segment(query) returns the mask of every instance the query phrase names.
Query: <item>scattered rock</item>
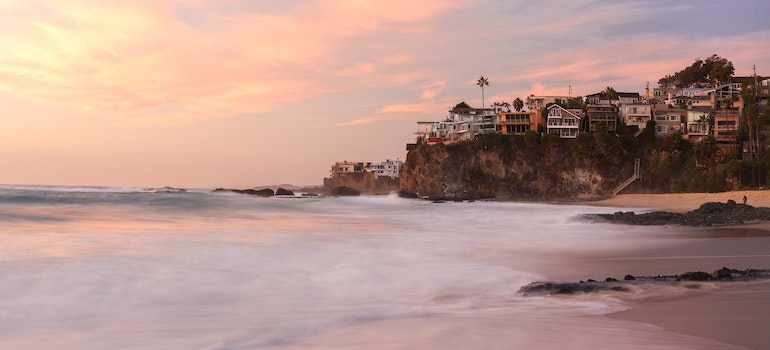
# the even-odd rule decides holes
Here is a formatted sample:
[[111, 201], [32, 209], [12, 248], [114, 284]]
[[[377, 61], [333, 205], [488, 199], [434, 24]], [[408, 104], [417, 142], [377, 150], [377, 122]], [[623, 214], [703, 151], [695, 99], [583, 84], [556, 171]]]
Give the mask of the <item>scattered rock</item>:
[[306, 193], [304, 193], [300, 196], [307, 197], [318, 197], [319, 195], [318, 193], [310, 192]]
[[627, 286], [644, 283], [660, 283], [675, 284], [685, 281], [710, 281], [714, 282], [725, 281], [748, 281], [762, 279], [770, 279], [770, 270], [758, 270], [754, 269], [742, 270], [731, 269], [725, 267], [710, 274], [702, 271], [688, 272], [672, 276], [638, 276], [626, 275], [623, 282], [613, 278], [609, 278], [601, 282], [590, 279], [585, 282], [555, 282], [551, 281], [531, 283], [520, 288], [518, 292], [524, 296], [543, 295], [569, 295], [581, 293], [588, 293], [606, 291], [615, 291], [628, 292], [632, 290]]
[[676, 225], [699, 226], [728, 225], [742, 224], [746, 222], [763, 221], [770, 220], [770, 208], [759, 207], [759, 208], [744, 204], [737, 204], [734, 200], [729, 200], [725, 203], [715, 202], [709, 202], [705, 203], [695, 210], [686, 213], [654, 212], [639, 214], [632, 212], [616, 212], [612, 214], [598, 214], [598, 216], [612, 222], [635, 225]]
[[403, 198], [414, 199], [418, 199], [420, 198], [416, 193], [405, 191], [399, 191], [398, 194], [399, 197]]

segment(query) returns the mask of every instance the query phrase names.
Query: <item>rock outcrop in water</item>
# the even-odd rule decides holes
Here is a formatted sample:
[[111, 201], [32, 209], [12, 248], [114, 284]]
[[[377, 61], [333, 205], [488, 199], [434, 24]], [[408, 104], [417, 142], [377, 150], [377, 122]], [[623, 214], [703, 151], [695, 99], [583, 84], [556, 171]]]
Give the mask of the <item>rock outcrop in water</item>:
[[233, 189], [217, 188], [211, 192], [230, 192], [234, 193], [250, 195], [266, 197], [270, 197], [275, 195], [275, 192], [271, 189], [267, 188], [258, 190], [254, 189], [246, 189], [242, 190], [238, 189]]
[[743, 224], [748, 222], [765, 221], [770, 220], [770, 208], [760, 207], [755, 207], [745, 204], [739, 204], [732, 200], [730, 200], [725, 203], [713, 202], [706, 202], [697, 209], [686, 213], [654, 212], [638, 214], [631, 212], [616, 212], [612, 214], [597, 214], [597, 216], [615, 223], [638, 225], [675, 225], [698, 226], [729, 225]]
[[278, 188], [275, 192], [275, 195], [278, 196], [293, 196], [296, 194], [292, 191], [287, 189], [282, 188]]
[[568, 295], [606, 291], [619, 292], [630, 292], [630, 286], [646, 283], [655, 283], [672, 284], [689, 281], [705, 282], [747, 281], [766, 279], [770, 279], [770, 270], [757, 270], [753, 269], [741, 270], [724, 268], [710, 273], [700, 271], [683, 273], [679, 275], [667, 276], [636, 276], [626, 275], [622, 281], [612, 278], [607, 278], [603, 281], [592, 280], [576, 282], [534, 282], [520, 288], [518, 292], [524, 296], [555, 295]]

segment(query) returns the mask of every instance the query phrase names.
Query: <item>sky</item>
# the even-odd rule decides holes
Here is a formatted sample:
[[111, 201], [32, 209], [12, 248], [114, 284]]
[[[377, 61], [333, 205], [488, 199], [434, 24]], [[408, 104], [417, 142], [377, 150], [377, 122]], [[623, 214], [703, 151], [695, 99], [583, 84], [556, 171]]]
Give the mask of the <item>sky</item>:
[[653, 88], [658, 80], [714, 53], [733, 62], [736, 75], [751, 75], [754, 64], [759, 75], [770, 75], [770, 2], [765, 0], [719, 1], [641, 1], [371, 0], [145, 0], [123, 1], [101, 0], [0, 1], [0, 184], [78, 185], [207, 188], [246, 188], [274, 184], [320, 185], [335, 161], [379, 161], [406, 158], [405, 143], [414, 142], [417, 121], [441, 121], [452, 106], [464, 100], [473, 107], [482, 107], [482, 94], [475, 82], [482, 75], [490, 80], [484, 91], [485, 105], [536, 95], [569, 95], [576, 96], [596, 93], [611, 85], [617, 91], [643, 93], [647, 82]]

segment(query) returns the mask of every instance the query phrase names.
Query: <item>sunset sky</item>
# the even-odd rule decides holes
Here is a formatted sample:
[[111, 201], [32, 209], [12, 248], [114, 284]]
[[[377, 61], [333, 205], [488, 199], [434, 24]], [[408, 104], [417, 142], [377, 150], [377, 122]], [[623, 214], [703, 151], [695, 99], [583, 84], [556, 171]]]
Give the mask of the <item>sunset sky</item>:
[[320, 184], [334, 161], [378, 161], [406, 157], [405, 144], [414, 141], [416, 122], [443, 119], [450, 107], [462, 101], [481, 108], [481, 92], [475, 81], [481, 74], [489, 79], [485, 102], [508, 101], [531, 94], [567, 94], [571, 84], [573, 96], [591, 94], [611, 85], [618, 91], [643, 92], [647, 81], [654, 88], [658, 79], [715, 53], [732, 61], [738, 75], [750, 75], [755, 64], [759, 75], [770, 75], [770, 3], [766, 1], [582, 1], [426, 0], [393, 1], [337, 0], [148, 0], [126, 1], [96, 0], [0, 1], [0, 184], [98, 185], [109, 186], [246, 187], [287, 183], [305, 185]]

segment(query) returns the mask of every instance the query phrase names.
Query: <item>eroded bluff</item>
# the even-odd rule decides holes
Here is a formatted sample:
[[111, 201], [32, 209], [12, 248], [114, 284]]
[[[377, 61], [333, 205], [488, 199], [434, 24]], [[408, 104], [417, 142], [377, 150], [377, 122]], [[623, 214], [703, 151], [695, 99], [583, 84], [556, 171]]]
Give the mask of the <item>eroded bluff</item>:
[[424, 198], [439, 200], [482, 199], [487, 198], [532, 200], [597, 198], [609, 195], [621, 183], [633, 174], [633, 156], [627, 155], [619, 148], [593, 146], [590, 150], [578, 143], [556, 138], [518, 137], [491, 134], [477, 140], [433, 145], [422, 144], [409, 152], [400, 177], [400, 185], [402, 193], [412, 193]]

